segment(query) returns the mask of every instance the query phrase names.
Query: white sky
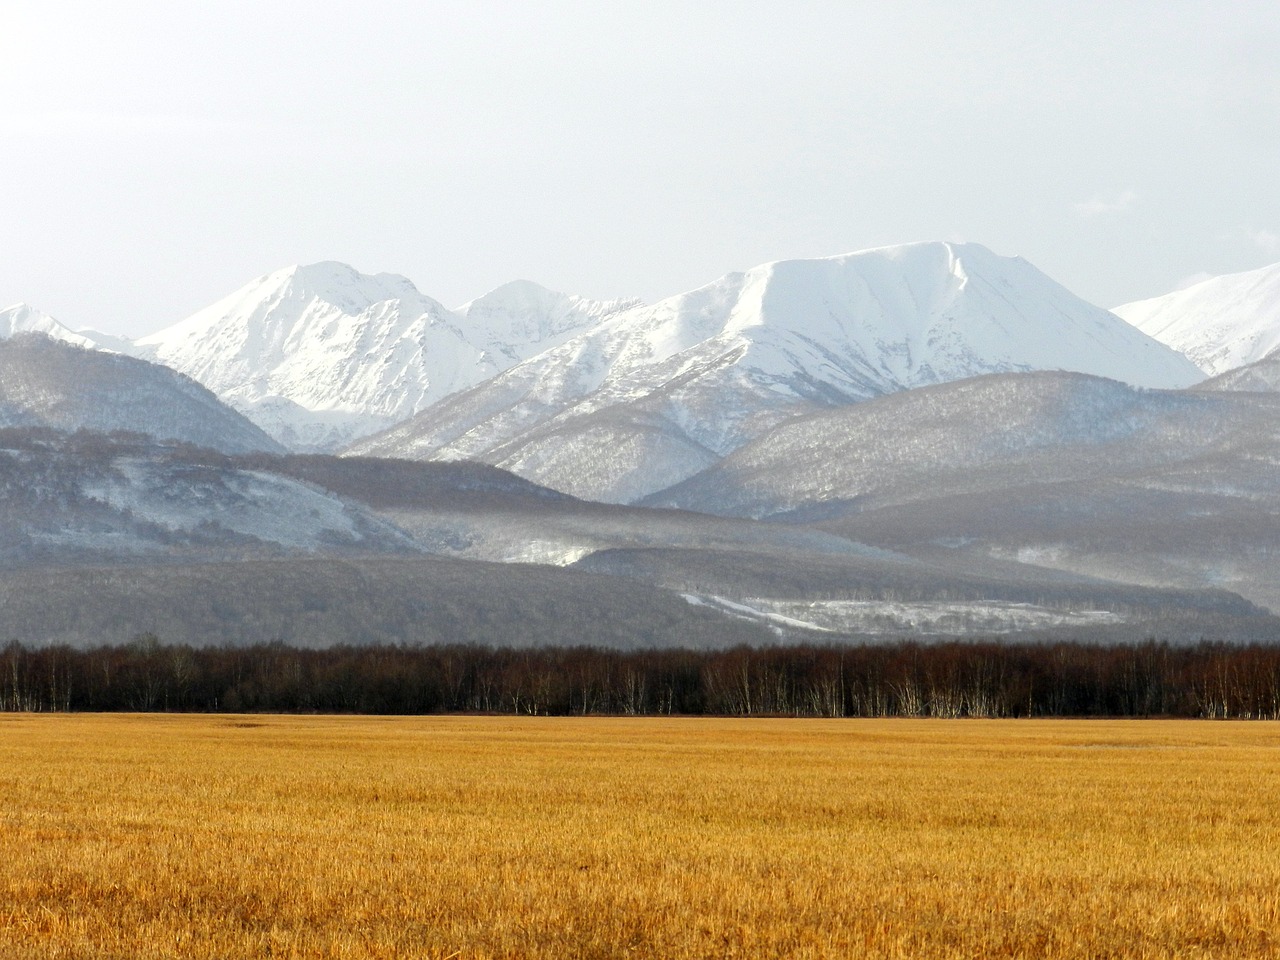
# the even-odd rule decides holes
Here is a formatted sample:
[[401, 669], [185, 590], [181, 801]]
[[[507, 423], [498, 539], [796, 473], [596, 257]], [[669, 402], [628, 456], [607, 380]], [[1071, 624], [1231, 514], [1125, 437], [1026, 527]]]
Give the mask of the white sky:
[[23, 299], [70, 324], [137, 336], [178, 320], [257, 276], [290, 263], [337, 258], [367, 272], [403, 272], [425, 293], [453, 307], [517, 276], [585, 296], [662, 298], [763, 261], [924, 239], [969, 239], [1028, 259], [1084, 297], [1105, 306], [1169, 291], [1192, 276], [1250, 269], [1280, 260], [1280, 11], [1275, 1], [1222, 3], [1029, 0], [826, 2], [460, 2], [84, 2], [3, 0], [0, 28], [0, 306]]

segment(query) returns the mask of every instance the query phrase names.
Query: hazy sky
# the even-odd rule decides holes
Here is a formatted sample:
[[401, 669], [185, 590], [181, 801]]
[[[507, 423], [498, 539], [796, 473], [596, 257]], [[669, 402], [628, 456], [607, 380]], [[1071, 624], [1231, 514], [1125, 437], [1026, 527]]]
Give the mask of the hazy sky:
[[425, 2], [79, 2], [4, 0], [0, 15], [0, 305], [24, 299], [70, 325], [140, 335], [177, 320], [263, 273], [294, 262], [341, 259], [366, 272], [397, 271], [451, 307], [517, 276], [581, 295], [664, 297], [769, 259], [825, 255], [919, 239], [965, 239], [1025, 257], [1084, 297], [1105, 306], [1166, 292], [1197, 274], [1242, 271], [1280, 260], [1280, 6], [1266, 2], [811, 2]]

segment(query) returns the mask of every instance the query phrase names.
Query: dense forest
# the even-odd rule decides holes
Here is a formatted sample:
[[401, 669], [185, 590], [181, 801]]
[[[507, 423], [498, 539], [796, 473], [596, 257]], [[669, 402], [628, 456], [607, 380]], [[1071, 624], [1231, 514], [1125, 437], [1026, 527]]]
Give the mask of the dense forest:
[[164, 645], [150, 634], [128, 644], [84, 649], [11, 643], [0, 650], [0, 710], [17, 711], [337, 712], [387, 714], [447, 713], [693, 715], [867, 717], [896, 716], [969, 717], [1129, 717], [1280, 718], [1280, 646], [1209, 644], [1185, 646], [1153, 641], [1137, 644], [951, 642], [931, 644], [913, 642], [852, 646], [745, 647], [707, 651], [677, 649], [617, 650], [583, 647], [501, 648], [473, 645], [332, 647], [308, 650], [280, 644], [202, 648]]

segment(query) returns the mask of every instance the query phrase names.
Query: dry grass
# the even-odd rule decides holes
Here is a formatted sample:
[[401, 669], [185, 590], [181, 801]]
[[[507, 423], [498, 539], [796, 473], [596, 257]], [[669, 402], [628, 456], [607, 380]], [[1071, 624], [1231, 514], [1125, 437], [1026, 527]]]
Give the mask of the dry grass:
[[0, 718], [0, 957], [542, 957], [1267, 957], [1280, 955], [1280, 726], [1274, 724], [1065, 722], [577, 720], [21, 716]]

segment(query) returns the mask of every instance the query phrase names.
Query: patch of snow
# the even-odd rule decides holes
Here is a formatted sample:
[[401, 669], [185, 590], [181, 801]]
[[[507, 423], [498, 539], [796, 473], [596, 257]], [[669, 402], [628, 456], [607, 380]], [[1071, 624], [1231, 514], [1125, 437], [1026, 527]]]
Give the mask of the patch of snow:
[[288, 548], [312, 551], [337, 542], [357, 542], [367, 533], [355, 510], [343, 501], [300, 482], [271, 474], [248, 471], [215, 471], [202, 467], [157, 469], [146, 461], [122, 458], [115, 462], [113, 474], [84, 490], [85, 495], [169, 531], [195, 531], [212, 522], [225, 531]]
[[569, 544], [557, 541], [529, 540], [508, 551], [500, 558], [500, 562], [538, 564], [558, 566], [568, 566], [575, 563], [592, 552], [594, 548], [578, 544]]
[[1122, 615], [1106, 610], [1061, 610], [1028, 603], [997, 601], [924, 601], [920, 602], [832, 600], [828, 601], [805, 601], [768, 598], [745, 598], [735, 601], [722, 597], [684, 594], [684, 599], [691, 604], [709, 606], [772, 626], [798, 628], [818, 631], [874, 635], [942, 634], [963, 636], [1060, 627], [1079, 627], [1120, 624], [1124, 622]]

